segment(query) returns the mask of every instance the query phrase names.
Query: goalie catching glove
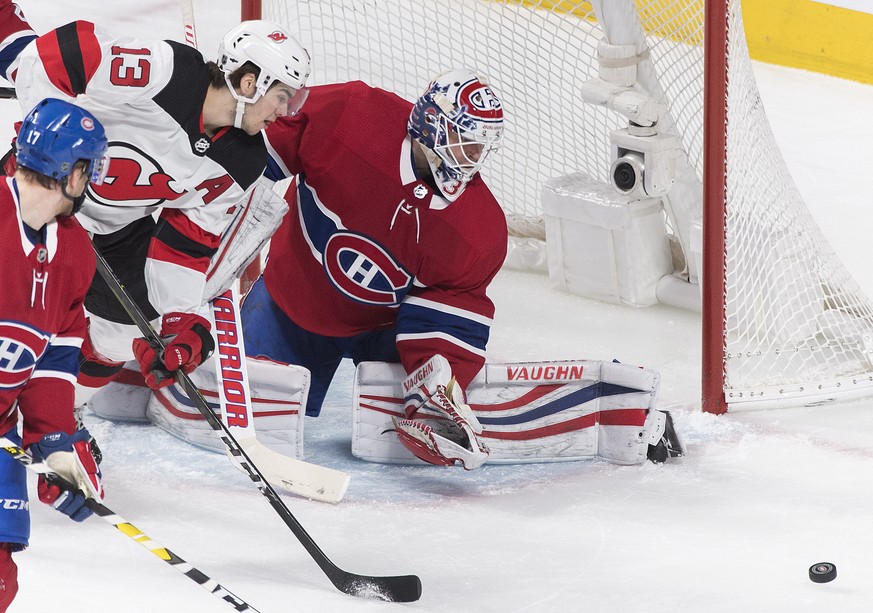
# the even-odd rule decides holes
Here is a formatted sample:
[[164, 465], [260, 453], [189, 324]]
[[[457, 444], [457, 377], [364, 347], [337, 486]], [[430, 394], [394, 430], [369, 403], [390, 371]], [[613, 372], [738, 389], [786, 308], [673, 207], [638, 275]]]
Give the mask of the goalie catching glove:
[[451, 368], [444, 356], [436, 355], [402, 381], [406, 402], [405, 409], [406, 419], [393, 418], [394, 427], [401, 443], [418, 458], [431, 464], [449, 467], [459, 461], [466, 470], [472, 470], [482, 465], [488, 458], [489, 450], [478, 436], [484, 430], [470, 407], [464, 401], [464, 394], [456, 380], [451, 374]]
[[35, 462], [44, 462], [55, 474], [41, 474], [38, 481], [37, 492], [40, 500], [67, 515], [75, 521], [80, 522], [91, 516], [92, 510], [85, 504], [88, 498], [102, 500], [104, 496], [101, 472], [92, 453], [89, 442], [91, 437], [85, 428], [71, 435], [59, 432], [44, 435], [39, 442], [30, 445], [29, 450]]
[[174, 380], [174, 372], [180, 370], [187, 374], [192, 372], [211, 355], [214, 349], [214, 340], [210, 332], [211, 324], [203, 317], [190, 313], [168, 313], [163, 318], [161, 334], [164, 345], [163, 352], [158, 345], [144, 338], [133, 339], [133, 351], [148, 386], [153, 389], [169, 386]]

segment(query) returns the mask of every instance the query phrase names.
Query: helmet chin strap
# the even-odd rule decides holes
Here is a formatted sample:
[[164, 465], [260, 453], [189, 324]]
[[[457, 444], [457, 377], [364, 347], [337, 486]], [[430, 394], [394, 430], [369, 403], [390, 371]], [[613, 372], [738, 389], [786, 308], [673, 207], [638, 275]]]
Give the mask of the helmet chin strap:
[[234, 127], [241, 130], [243, 117], [245, 112], [245, 107], [247, 103], [242, 97], [237, 98], [237, 102], [234, 121]]
[[237, 102], [233, 126], [238, 129], [241, 129], [246, 104], [254, 104], [261, 96], [261, 92], [257, 88], [252, 98], [246, 98], [237, 92], [231, 83], [227, 74], [225, 74], [225, 81], [230, 92]]
[[83, 206], [85, 199], [85, 189], [80, 196], [74, 197], [69, 194], [66, 190], [68, 182], [68, 176], [60, 180], [60, 184], [62, 195], [73, 202], [73, 206], [70, 215], [75, 215]]

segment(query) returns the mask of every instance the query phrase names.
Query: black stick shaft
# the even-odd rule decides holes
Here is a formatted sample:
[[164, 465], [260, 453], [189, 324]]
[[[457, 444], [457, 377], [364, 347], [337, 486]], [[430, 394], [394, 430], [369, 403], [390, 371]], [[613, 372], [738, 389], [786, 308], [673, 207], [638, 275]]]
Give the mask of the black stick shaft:
[[[86, 505], [97, 515], [134, 541], [146, 548], [153, 554], [218, 598], [233, 606], [236, 611], [246, 611], [254, 613], [259, 613], [256, 609], [235, 595], [226, 588], [147, 535], [138, 528], [120, 516], [103, 504], [93, 499], [88, 499]], [[33, 464], [31, 456], [22, 448], [4, 437], [0, 437], [0, 447], [21, 464], [35, 472], [42, 474], [53, 474], [48, 467], [41, 464]]]
[[[221, 420], [216, 417], [203, 397], [188, 375], [178, 369], [174, 374], [177, 381], [211, 427], [216, 431], [228, 450], [244, 468], [246, 473], [337, 589], [350, 595], [379, 598], [397, 602], [411, 602], [419, 599], [421, 594], [421, 581], [416, 575], [390, 576], [363, 576], [343, 570], [331, 561], [306, 531], [247, 455]], [[125, 310], [149, 341], [163, 348], [162, 340], [138, 307], [130, 297], [102, 255], [94, 248], [97, 260], [97, 269]]]

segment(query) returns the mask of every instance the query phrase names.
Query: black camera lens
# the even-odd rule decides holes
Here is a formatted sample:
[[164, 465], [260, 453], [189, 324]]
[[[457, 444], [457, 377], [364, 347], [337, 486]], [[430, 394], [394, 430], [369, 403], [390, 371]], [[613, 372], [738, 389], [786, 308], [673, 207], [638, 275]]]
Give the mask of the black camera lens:
[[624, 161], [617, 163], [613, 172], [613, 180], [616, 187], [623, 192], [627, 192], [633, 189], [637, 181], [637, 175], [634, 167], [631, 163]]

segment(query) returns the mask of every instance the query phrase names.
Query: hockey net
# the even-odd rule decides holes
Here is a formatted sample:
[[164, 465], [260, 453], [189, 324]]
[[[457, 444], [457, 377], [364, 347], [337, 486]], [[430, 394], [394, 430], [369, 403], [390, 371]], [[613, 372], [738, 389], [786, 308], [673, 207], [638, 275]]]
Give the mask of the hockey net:
[[[706, 276], [711, 300], [704, 299], [704, 332], [716, 335], [704, 349], [704, 409], [722, 412], [725, 400], [733, 406], [756, 400], [758, 405], [814, 403], [840, 396], [873, 393], [873, 370], [868, 349], [873, 332], [873, 310], [868, 299], [837, 258], [805, 206], [778, 149], [759, 96], [744, 38], [739, 1], [669, 0], [595, 0], [591, 2], [517, 0], [244, 0], [243, 18], [265, 18], [286, 24], [313, 56], [312, 85], [359, 79], [413, 101], [434, 76], [450, 68], [468, 66], [486, 75], [502, 99], [508, 128], [502, 150], [481, 173], [506, 211], [511, 234], [524, 240], [545, 238], [540, 194], [545, 180], [577, 172], [607, 180], [612, 160], [609, 133], [627, 125], [626, 119], [604, 107], [584, 103], [579, 94], [580, 84], [598, 76], [598, 45], [603, 38], [614, 44], [634, 44], [640, 57], [636, 88], [668, 106], [659, 128], [681, 139], [675, 184], [665, 201], [665, 217], [676, 257], [676, 275], [693, 285]], [[708, 241], [701, 273], [693, 238], [703, 219], [705, 167], [718, 190], [707, 190], [707, 236], [722, 239]], [[723, 84], [726, 109], [704, 108], [705, 64]], [[704, 167], [705, 134], [722, 131], [724, 146], [710, 147]], [[704, 34], [715, 22], [719, 24], [710, 34], [709, 64], [705, 63]], [[718, 398], [707, 398], [706, 388], [716, 389]]]

